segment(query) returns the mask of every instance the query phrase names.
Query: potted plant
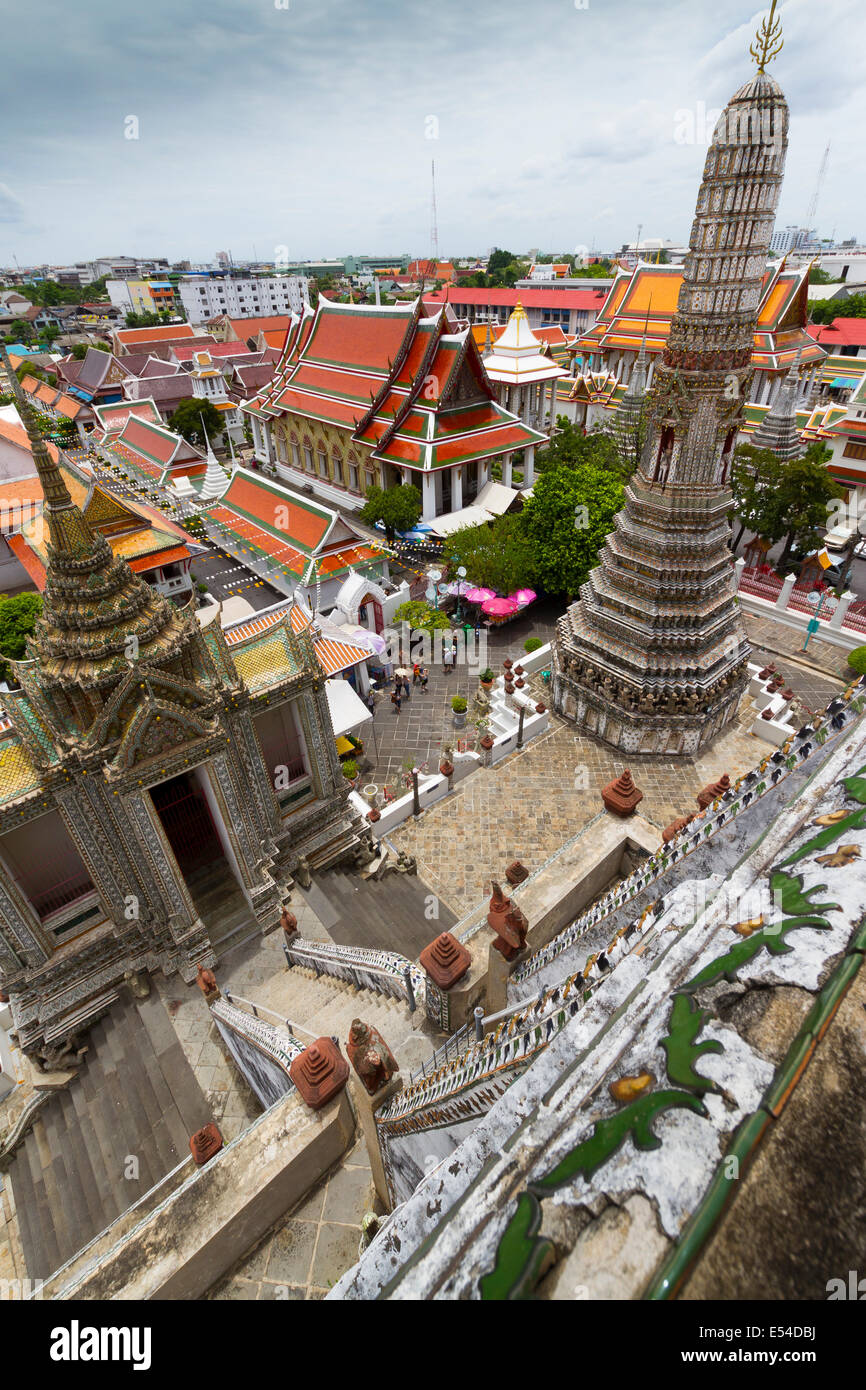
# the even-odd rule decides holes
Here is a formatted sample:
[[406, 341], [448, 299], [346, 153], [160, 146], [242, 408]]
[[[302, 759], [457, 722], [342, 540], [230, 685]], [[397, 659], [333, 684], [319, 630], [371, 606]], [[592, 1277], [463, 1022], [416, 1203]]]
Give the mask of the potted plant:
[[530, 653], [538, 649], [544, 645], [541, 639], [536, 636], [532, 636], [527, 638], [524, 644], [524, 648], [525, 652]]
[[479, 673], [479, 679], [482, 687], [487, 691], [491, 690], [494, 680], [494, 672], [489, 666]]
[[461, 696], [453, 696], [451, 703], [453, 718], [453, 724], [455, 728], [461, 729], [465, 727], [466, 723], [467, 700]]
[[348, 758], [341, 763], [343, 776], [350, 781], [354, 781], [358, 775], [358, 771], [356, 762], [352, 758]]

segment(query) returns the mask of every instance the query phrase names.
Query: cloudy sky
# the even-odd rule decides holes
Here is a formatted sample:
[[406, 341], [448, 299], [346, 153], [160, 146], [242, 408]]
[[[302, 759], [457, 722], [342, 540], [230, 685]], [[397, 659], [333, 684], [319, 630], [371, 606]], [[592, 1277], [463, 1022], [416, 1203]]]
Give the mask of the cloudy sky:
[[[713, 113], [749, 75], [748, 44], [763, 11], [751, 0], [442, 0], [84, 0], [44, 0], [30, 6], [0, 0], [4, 39], [0, 157], [0, 263], [63, 262], [109, 254], [158, 255], [208, 262], [223, 248], [239, 259], [272, 258], [280, 246], [294, 259], [364, 252], [429, 254], [431, 159], [436, 162], [440, 253], [471, 254], [498, 245], [516, 249], [616, 248], [637, 234], [687, 239]], [[860, 81], [866, 34], [865, 0], [784, 0], [785, 48], [772, 69], [792, 108], [791, 138], [778, 224], [801, 223], [806, 216], [825, 144], [832, 146], [817, 218], [822, 234], [866, 238], [866, 191], [859, 156], [866, 122], [866, 85]]]

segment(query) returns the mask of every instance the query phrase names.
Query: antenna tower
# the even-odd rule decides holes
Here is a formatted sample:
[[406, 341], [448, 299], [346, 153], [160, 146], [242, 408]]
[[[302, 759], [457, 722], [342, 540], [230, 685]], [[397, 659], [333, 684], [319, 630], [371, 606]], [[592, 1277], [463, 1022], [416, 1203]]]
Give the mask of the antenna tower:
[[821, 161], [814, 191], [807, 212], [805, 226], [807, 232], [811, 232], [814, 225], [819, 197], [827, 173], [830, 149], [829, 140]]
[[431, 161], [432, 192], [431, 203], [431, 255], [434, 262], [438, 264], [439, 256], [437, 215], [435, 181], [435, 161]]

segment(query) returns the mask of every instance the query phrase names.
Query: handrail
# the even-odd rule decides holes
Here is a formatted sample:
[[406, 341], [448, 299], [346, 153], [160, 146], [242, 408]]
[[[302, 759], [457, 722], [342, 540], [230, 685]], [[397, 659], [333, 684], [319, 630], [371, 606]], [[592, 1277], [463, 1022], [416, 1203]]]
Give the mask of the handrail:
[[375, 984], [365, 985], [362, 975], [381, 978], [391, 988], [381, 991], [406, 1000], [411, 1014], [416, 1010], [419, 994], [423, 1001], [425, 988], [425, 976], [418, 966], [399, 954], [371, 948], [339, 946], [335, 943], [313, 942], [296, 936], [284, 944], [283, 948], [289, 968], [294, 963], [310, 966], [318, 972], [349, 980], [357, 988], [376, 988]]
[[[377, 1127], [384, 1128], [405, 1121], [410, 1114], [416, 1114], [434, 1101], [437, 1107], [449, 1096], [466, 1085], [475, 1085], [493, 1071], [501, 1072], [526, 1060], [544, 1047], [586, 1003], [594, 988], [581, 973], [576, 973], [543, 993], [539, 998], [523, 1006], [522, 1015], [505, 1022], [468, 1048], [455, 1063], [443, 1066], [426, 1076], [421, 1084], [412, 1082], [376, 1115]], [[503, 1049], [510, 1054], [502, 1057]]]
[[290, 1036], [294, 1036], [295, 1032], [300, 1032], [315, 1040], [318, 1036], [302, 1026], [266, 1007], [238, 996], [223, 987], [222, 992], [224, 998], [230, 1003], [236, 1006], [248, 1006], [254, 1016], [258, 1017], [268, 1015], [286, 1028]]
[[191, 1166], [195, 1169], [195, 1162], [190, 1152], [172, 1169], [160, 1178], [134, 1202], [62, 1264], [55, 1269], [42, 1284], [40, 1288], [41, 1294], [44, 1298], [46, 1286], [67, 1270], [101, 1240], [119, 1223], [136, 1211], [140, 1207], [171, 1179], [175, 1178], [182, 1170]]

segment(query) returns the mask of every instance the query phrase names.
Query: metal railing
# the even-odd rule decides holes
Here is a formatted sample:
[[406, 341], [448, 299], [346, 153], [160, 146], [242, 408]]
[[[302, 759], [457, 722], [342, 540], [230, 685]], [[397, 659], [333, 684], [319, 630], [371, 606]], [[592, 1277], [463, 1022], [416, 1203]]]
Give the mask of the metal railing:
[[266, 1007], [236, 995], [223, 987], [222, 994], [226, 1001], [236, 1007], [249, 1010], [253, 1017], [277, 1022], [280, 1026], [285, 1027], [289, 1035], [293, 1037], [298, 1033], [302, 1033], [315, 1041], [318, 1035], [311, 1032], [302, 1026]]
[[[491, 1076], [525, 1065], [550, 1042], [586, 1003], [599, 985], [609, 975], [609, 971], [590, 983], [579, 972], [539, 994], [537, 999], [496, 1016], [500, 1021], [491, 1032], [474, 1041], [452, 1062], [446, 1060], [433, 1070], [428, 1063], [421, 1073], [413, 1073], [410, 1084], [377, 1114], [376, 1123], [381, 1129], [401, 1122], [432, 1105], [436, 1108], [436, 1125], [443, 1123], [439, 1106], [451, 1096], [468, 1087], [474, 1087]], [[468, 1031], [482, 1023], [477, 1010], [474, 1024], [464, 1026], [449, 1042], [466, 1041]]]

